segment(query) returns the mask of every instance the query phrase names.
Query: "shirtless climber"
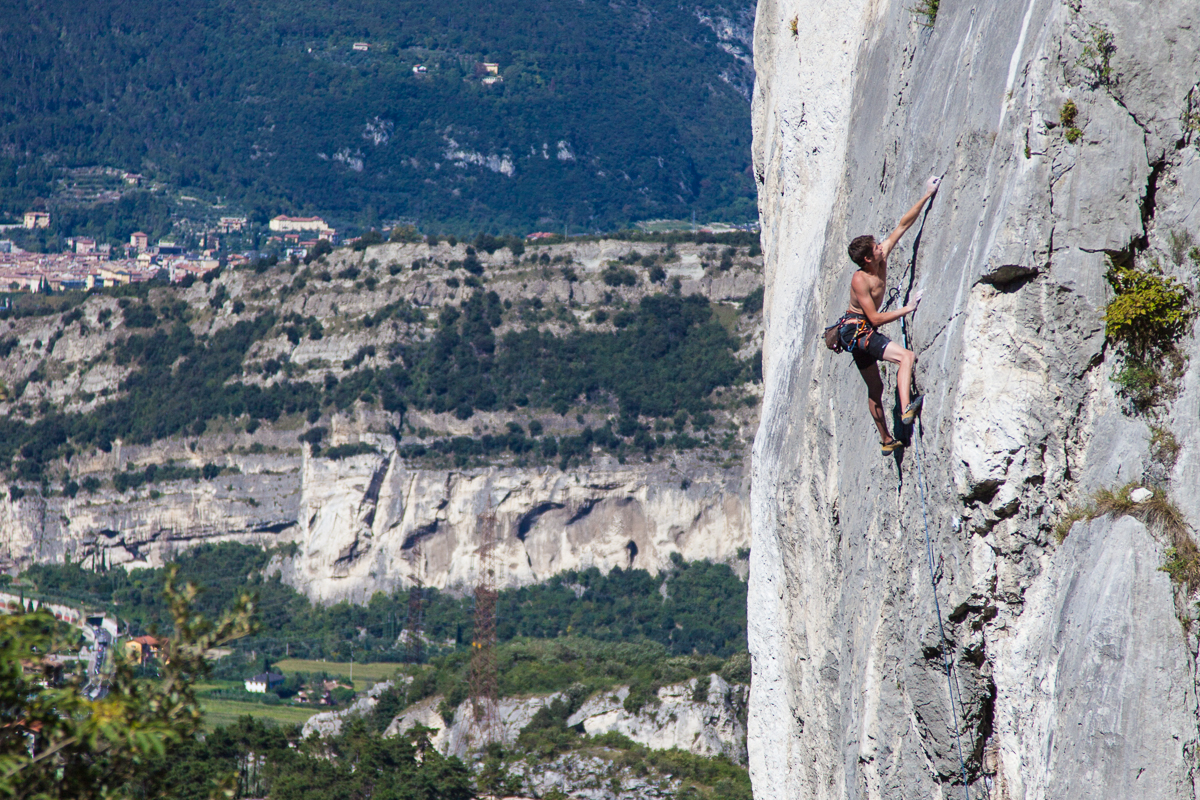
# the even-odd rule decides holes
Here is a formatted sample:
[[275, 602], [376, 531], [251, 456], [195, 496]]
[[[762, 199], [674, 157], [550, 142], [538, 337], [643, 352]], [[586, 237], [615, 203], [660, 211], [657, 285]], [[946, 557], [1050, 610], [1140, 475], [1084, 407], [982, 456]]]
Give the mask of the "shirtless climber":
[[882, 405], [882, 383], [877, 361], [882, 360], [898, 365], [897, 386], [903, 423], [911, 423], [920, 409], [923, 397], [910, 398], [912, 371], [916, 358], [913, 352], [888, 339], [878, 328], [915, 311], [921, 299], [921, 291], [914, 295], [912, 304], [890, 312], [878, 311], [886, 289], [887, 258], [899, 240], [915, 222], [924, 206], [938, 191], [940, 177], [932, 177], [927, 181], [924, 195], [900, 220], [898, 225], [882, 243], [877, 243], [872, 235], [857, 236], [848, 246], [848, 255], [859, 266], [851, 281], [851, 297], [845, 321], [858, 326], [852, 356], [867, 386], [869, 411], [879, 431], [882, 451], [886, 456], [904, 445], [889, 433]]

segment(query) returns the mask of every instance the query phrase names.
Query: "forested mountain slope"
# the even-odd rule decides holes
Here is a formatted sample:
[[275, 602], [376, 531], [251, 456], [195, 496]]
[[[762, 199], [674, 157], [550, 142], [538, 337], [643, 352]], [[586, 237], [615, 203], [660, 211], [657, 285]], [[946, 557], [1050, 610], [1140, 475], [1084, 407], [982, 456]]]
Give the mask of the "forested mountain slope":
[[465, 0], [433, 5], [407, 0], [221, 2], [217, 0], [96, 4], [73, 0], [39, 3], [17, 0], [0, 19], [0, 205], [11, 214], [52, 195], [63, 168], [106, 164], [213, 200], [223, 199], [264, 219], [279, 212], [321, 212], [342, 223], [371, 224], [400, 217], [434, 228], [609, 227], [632, 220], [697, 213], [710, 218], [749, 219], [755, 212], [749, 165], [749, 91], [754, 79], [748, 49], [754, 8], [748, 1], [709, 9], [662, 0], [605, 3], [547, 0], [531, 3]]

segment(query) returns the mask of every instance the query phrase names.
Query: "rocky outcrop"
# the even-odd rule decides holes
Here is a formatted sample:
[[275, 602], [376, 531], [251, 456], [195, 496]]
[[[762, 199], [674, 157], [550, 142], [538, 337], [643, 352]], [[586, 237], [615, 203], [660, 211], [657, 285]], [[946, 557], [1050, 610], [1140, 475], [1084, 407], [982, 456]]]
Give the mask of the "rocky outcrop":
[[[447, 725], [437, 710], [443, 698], [439, 695], [416, 703], [395, 718], [384, 735], [398, 735], [417, 725], [438, 729], [429, 739], [434, 747], [444, 754], [465, 758], [482, 747], [484, 741], [477, 729], [472, 701], [464, 701], [454, 711], [452, 724]], [[538, 710], [560, 698], [560, 694], [519, 698], [502, 698], [497, 702], [495, 739], [510, 745], [515, 743], [520, 731], [531, 722]]]
[[[378, 705], [380, 695], [395, 685], [395, 681], [389, 680], [377, 683], [356, 699], [345, 709], [317, 713], [307, 719], [301, 729], [301, 738], [306, 738], [310, 736], [327, 737], [340, 735], [343, 726], [348, 719], [365, 717]], [[403, 684], [411, 683], [411, 678], [405, 678], [401, 680]]]
[[655, 800], [678, 797], [684, 781], [669, 775], [648, 774], [642, 765], [633, 766], [620, 764], [602, 756], [572, 752], [561, 755], [549, 761], [530, 764], [522, 759], [511, 765], [510, 774], [523, 780], [525, 784], [536, 796], [543, 797], [554, 790], [580, 800]]
[[745, 710], [746, 686], [732, 686], [716, 674], [711, 674], [705, 687], [699, 679], [662, 688], [657, 691], [657, 702], [632, 713], [626, 709], [624, 703], [629, 694], [628, 686], [614, 692], [598, 694], [589, 699], [567, 721], [568, 726], [582, 725], [588, 736], [616, 732], [653, 749], [682, 749], [704, 757], [725, 756], [735, 763], [745, 764], [745, 730], [738, 709]]
[[[1192, 527], [1200, 521], [1195, 488], [1200, 457], [1196, 369], [1184, 376], [1182, 394], [1158, 416], [1181, 444], [1174, 466], [1152, 465], [1148, 419], [1130, 415], [1110, 382], [1118, 363], [1104, 333], [1107, 255], [1157, 267], [1195, 286], [1188, 260], [1174, 256], [1174, 237], [1200, 234], [1200, 158], [1194, 121], [1200, 66], [1200, 8], [1028, 0], [979, 6], [856, 2], [835, 6], [803, 0], [762, 0], [756, 24], [755, 156], [766, 257], [765, 398], [753, 459], [749, 634], [754, 671], [747, 745], [756, 798], [962, 796], [956, 720], [972, 797], [1192, 797], [1197, 730], [1193, 634], [1182, 631], [1162, 562], [1165, 545], [1129, 518], [1077, 527], [1060, 547], [1051, 531], [1062, 513], [1098, 488], [1118, 486], [1155, 470]], [[844, 311], [852, 269], [845, 246], [858, 233], [887, 234], [933, 172], [945, 178], [926, 220], [892, 254], [889, 284], [925, 297], [908, 332], [926, 405], [911, 448], [898, 458], [880, 459], [858, 371], [819, 343], [820, 330]], [[942, 659], [949, 654], [960, 693], [952, 707]], [[1200, 350], [1189, 336], [1179, 345], [1195, 359]], [[886, 333], [905, 342], [898, 323]]]
[[[662, 687], [657, 692], [657, 699], [634, 711], [626, 710], [624, 703], [630, 687], [622, 686], [592, 696], [566, 721], [569, 727], [582, 726], [582, 731], [591, 737], [613, 731], [651, 749], [666, 750], [676, 748], [704, 757], [725, 756], [735, 763], [745, 764], [745, 728], [740, 718], [745, 706], [747, 687], [726, 682], [719, 675], [711, 674], [703, 697], [697, 697], [698, 679]], [[440, 695], [413, 704], [393, 720], [385, 735], [397, 735], [417, 725], [438, 729], [430, 740], [441, 753], [465, 757], [478, 748], [475, 717], [471, 700], [462, 702], [454, 712], [452, 725], [447, 726], [437, 710], [442, 701]], [[497, 738], [509, 745], [514, 744], [521, 731], [541, 708], [565, 696], [557, 694], [501, 699], [497, 705]]]

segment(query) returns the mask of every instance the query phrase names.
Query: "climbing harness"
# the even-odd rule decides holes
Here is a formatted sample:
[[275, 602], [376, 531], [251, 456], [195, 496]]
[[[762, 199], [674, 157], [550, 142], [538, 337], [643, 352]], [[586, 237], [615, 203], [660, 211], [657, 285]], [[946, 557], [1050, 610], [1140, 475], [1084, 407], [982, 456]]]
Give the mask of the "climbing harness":
[[[943, 666], [947, 679], [954, 734], [965, 796], [967, 800], [971, 800], [968, 778], [962, 746], [959, 714], [962, 704], [961, 690], [954, 665], [950, 645], [945, 629], [937, 593], [942, 560], [940, 555], [935, 559], [928, 518], [925, 481], [923, 473], [920, 449], [918, 442], [923, 434], [923, 424], [918, 416], [912, 438], [912, 446], [917, 468], [918, 484], [931, 589], [942, 647]], [[915, 266], [925, 221], [932, 206], [932, 201], [927, 205], [913, 245], [913, 255], [910, 264], [908, 287], [905, 292], [906, 298], [911, 291], [915, 277]], [[915, 312], [902, 320], [902, 330], [905, 349], [912, 349], [909, 332], [909, 321]], [[890, 295], [884, 309], [895, 299]], [[896, 287], [891, 290], [897, 297], [900, 289]]]
[[[823, 337], [828, 349], [838, 353], [845, 352], [852, 354], [859, 347], [858, 343], [874, 330], [864, 315], [847, 312], [832, 325], [824, 329]], [[900, 296], [899, 287], [892, 287], [880, 311], [886, 311]]]
[[852, 353], [859, 347], [859, 341], [870, 334], [874, 330], [864, 316], [852, 314], [848, 312], [832, 325], [826, 328], [824, 332], [824, 339], [827, 347], [837, 353], [845, 352]]

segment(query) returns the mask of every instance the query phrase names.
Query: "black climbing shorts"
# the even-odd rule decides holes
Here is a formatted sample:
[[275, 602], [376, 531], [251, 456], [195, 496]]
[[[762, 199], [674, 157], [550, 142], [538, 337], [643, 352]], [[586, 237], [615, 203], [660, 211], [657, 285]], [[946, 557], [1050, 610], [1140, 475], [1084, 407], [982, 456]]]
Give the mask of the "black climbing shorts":
[[889, 338], [877, 330], [873, 330], [860, 339], [851, 354], [857, 367], [861, 370], [865, 369], [882, 360], [885, 349], [890, 342]]

